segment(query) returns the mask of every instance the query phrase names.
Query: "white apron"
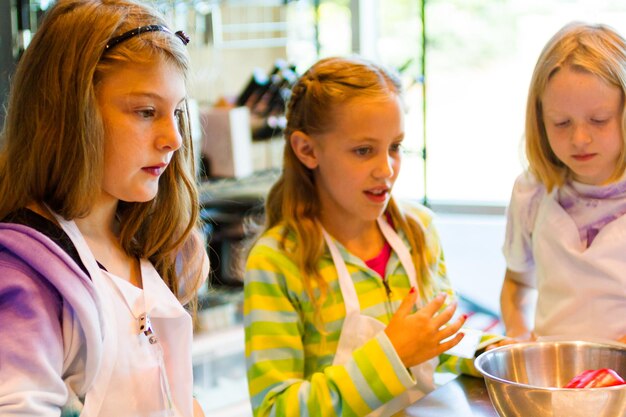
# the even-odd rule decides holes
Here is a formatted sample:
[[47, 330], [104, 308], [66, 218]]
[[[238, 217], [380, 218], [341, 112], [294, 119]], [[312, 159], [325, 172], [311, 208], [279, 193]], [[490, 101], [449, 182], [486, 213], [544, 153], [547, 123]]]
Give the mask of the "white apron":
[[[156, 357], [163, 365], [161, 374], [163, 391], [160, 400], [157, 395], [151, 399], [139, 399], [135, 413], [139, 416], [156, 416], [193, 417], [193, 405], [192, 401], [193, 383], [191, 356], [192, 326], [190, 317], [166, 286], [150, 263], [142, 259], [141, 269], [144, 291], [157, 292], [156, 286], [164, 286], [174, 301], [156, 305], [150, 301], [146, 303], [146, 311], [158, 340], [153, 346]], [[99, 296], [102, 300], [102, 316], [107, 318], [103, 323], [103, 355], [99, 370], [86, 394], [81, 417], [94, 417], [100, 415], [103, 404], [107, 399], [108, 388], [117, 382], [112, 377], [117, 356], [125, 353], [118, 351], [118, 336], [126, 334], [128, 329], [119, 330], [109, 296], [111, 290], [108, 277], [104, 275], [75, 222], [66, 220], [55, 214], [56, 219], [74, 244], [83, 263], [87, 269]], [[134, 378], [136, 384], [142, 384], [143, 373], [131, 368], [127, 370], [125, 378]], [[119, 410], [115, 412], [115, 416], [129, 416], [129, 411], [123, 404], [119, 404]], [[162, 407], [155, 413], [155, 405], [150, 401], [162, 401]], [[111, 402], [107, 402], [107, 410], [112, 411]], [[151, 406], [142, 410], [141, 405]], [[129, 401], [136, 400], [129, 397]]]
[[622, 216], [603, 227], [590, 246], [586, 248], [582, 243], [575, 223], [556, 200], [554, 192], [543, 198], [539, 206], [533, 231], [532, 246], [535, 259], [538, 296], [535, 320], [535, 331], [538, 336], [547, 336], [607, 339], [614, 340], [626, 334], [626, 277], [626, 216]]
[[[345, 263], [332, 239], [324, 229], [323, 234], [332, 257], [338, 276], [340, 287], [346, 308], [346, 315], [339, 340], [336, 354], [333, 361], [333, 365], [343, 365], [348, 361], [354, 350], [360, 347], [384, 330], [387, 325], [374, 318], [361, 314], [360, 306], [354, 285]], [[410, 369], [417, 384], [369, 414], [369, 416], [375, 417], [390, 416], [404, 409], [435, 388], [434, 379], [434, 372], [438, 362], [438, 358], [434, 358]], [[408, 249], [397, 234], [384, 219], [378, 218], [378, 225], [385, 238], [397, 255], [407, 274], [412, 287], [418, 288], [415, 268]], [[419, 298], [416, 304], [419, 308]]]

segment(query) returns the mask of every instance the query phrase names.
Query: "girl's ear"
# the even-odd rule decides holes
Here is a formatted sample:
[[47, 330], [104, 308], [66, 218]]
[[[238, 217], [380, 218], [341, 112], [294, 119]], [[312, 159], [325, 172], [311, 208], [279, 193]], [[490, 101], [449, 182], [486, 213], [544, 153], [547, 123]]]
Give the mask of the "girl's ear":
[[317, 156], [316, 144], [315, 140], [308, 135], [301, 131], [294, 131], [290, 137], [290, 145], [296, 156], [308, 169], [315, 169], [319, 164]]

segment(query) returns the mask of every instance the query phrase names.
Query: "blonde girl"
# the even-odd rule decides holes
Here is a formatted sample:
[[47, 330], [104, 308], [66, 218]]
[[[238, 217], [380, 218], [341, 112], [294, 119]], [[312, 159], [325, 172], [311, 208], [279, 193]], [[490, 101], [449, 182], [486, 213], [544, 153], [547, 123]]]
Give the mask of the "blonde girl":
[[626, 236], [623, 232], [626, 220], [625, 136], [626, 116], [624, 105], [626, 86], [626, 41], [615, 31], [607, 25], [576, 23], [566, 25], [552, 37], [544, 48], [537, 62], [530, 85], [526, 115], [526, 151], [529, 170], [517, 179], [510, 202], [504, 251], [507, 269], [501, 295], [501, 308], [508, 335], [521, 339], [540, 337], [594, 338], [626, 341], [626, 323], [621, 319], [626, 313], [626, 278], [623, 252], [626, 248]]
[[267, 197], [265, 231], [250, 251], [246, 268], [244, 305], [249, 388], [254, 415], [392, 415], [434, 388], [433, 373], [438, 356], [461, 341], [461, 333], [443, 341], [456, 333], [464, 321], [464, 317], [449, 322], [455, 310], [454, 302], [442, 310], [449, 288], [442, 252], [429, 210], [418, 205], [402, 209], [390, 195], [400, 167], [404, 125], [400, 83], [392, 73], [375, 64], [358, 58], [327, 58], [313, 65], [295, 84], [288, 106], [283, 172]]

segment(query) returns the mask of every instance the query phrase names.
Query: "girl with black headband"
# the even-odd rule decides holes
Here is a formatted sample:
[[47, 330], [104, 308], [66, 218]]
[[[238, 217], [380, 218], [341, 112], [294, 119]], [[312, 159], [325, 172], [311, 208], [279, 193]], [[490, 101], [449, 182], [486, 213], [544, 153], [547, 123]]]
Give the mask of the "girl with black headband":
[[193, 416], [202, 414], [192, 396], [192, 320], [187, 308], [208, 273], [208, 259], [197, 227], [199, 210], [186, 102], [189, 61], [185, 46], [189, 40], [184, 33], [171, 31], [160, 16], [151, 9], [128, 0], [59, 0], [50, 10], [19, 63], [13, 81], [0, 153], [0, 332], [0, 416]]

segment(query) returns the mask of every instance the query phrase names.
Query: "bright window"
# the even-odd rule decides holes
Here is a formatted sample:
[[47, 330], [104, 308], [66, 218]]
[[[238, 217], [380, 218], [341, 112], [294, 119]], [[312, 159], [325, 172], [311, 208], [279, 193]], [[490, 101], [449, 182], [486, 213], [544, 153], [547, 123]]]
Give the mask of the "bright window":
[[[396, 68], [406, 66], [404, 77], [408, 86], [407, 97], [410, 109], [407, 119], [407, 153], [396, 189], [398, 195], [422, 199], [425, 191], [429, 201], [477, 204], [507, 204], [514, 178], [523, 170], [523, 125], [527, 90], [533, 68], [540, 51], [551, 36], [566, 23], [576, 20], [609, 24], [626, 37], [626, 4], [621, 0], [438, 0], [426, 1], [426, 136], [427, 164], [425, 170], [421, 158], [423, 143], [422, 86], [414, 81], [419, 79], [421, 47], [420, 1], [387, 0], [376, 2], [378, 21], [369, 25], [380, 30], [375, 50], [380, 61]], [[320, 55], [348, 53], [345, 26], [351, 19], [345, 15], [356, 2], [325, 0], [320, 7], [326, 12], [320, 14]], [[334, 26], [334, 37], [323, 30]], [[336, 27], [337, 22], [344, 22], [341, 28]], [[328, 13], [335, 8], [336, 14]]]

